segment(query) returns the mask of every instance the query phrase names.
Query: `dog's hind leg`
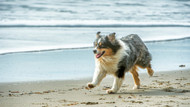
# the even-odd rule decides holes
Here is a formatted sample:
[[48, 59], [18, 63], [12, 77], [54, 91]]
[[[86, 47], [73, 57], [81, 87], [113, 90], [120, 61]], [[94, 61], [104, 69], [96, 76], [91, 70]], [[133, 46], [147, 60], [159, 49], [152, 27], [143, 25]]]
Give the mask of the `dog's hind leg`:
[[134, 66], [130, 71], [132, 75], [134, 80], [134, 84], [135, 84], [133, 88], [134, 89], [139, 89], [140, 87], [140, 80], [138, 76], [139, 76], [137, 70], [137, 66]]
[[154, 70], [153, 72], [152, 68], [150, 63], [147, 68], [147, 73], [148, 71], [149, 76], [153, 76]]
[[148, 74], [150, 75], [148, 76], [153, 76], [154, 72], [152, 68], [150, 62], [147, 67], [146, 66], [142, 66], [138, 64], [136, 65], [139, 67], [143, 69], [145, 69], [146, 67]]

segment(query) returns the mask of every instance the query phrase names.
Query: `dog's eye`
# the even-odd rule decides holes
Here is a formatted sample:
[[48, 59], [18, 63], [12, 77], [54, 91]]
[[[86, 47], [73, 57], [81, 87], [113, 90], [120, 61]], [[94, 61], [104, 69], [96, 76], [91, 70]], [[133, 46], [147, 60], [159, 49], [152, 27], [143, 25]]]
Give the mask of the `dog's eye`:
[[105, 45], [101, 44], [103, 45], [99, 45], [99, 48], [106, 48]]

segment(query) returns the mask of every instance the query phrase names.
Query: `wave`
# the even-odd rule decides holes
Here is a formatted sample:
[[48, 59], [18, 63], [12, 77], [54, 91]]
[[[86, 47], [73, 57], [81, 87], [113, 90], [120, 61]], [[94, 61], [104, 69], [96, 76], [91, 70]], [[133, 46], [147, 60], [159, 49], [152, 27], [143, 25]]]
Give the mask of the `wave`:
[[177, 38], [171, 39], [160, 40], [156, 40], [144, 41], [146, 43], [152, 43], [159, 42], [163, 42], [176, 41], [183, 40], [190, 39], [190, 37], [185, 37], [181, 38]]
[[[92, 49], [93, 47], [92, 45], [86, 44], [83, 45], [79, 44], [81, 45], [76, 46], [78, 45], [72, 46], [73, 45], [68, 46], [64, 46], [63, 48], [63, 46], [57, 47], [51, 48], [53, 47], [46, 47], [35, 49], [37, 48], [32, 49], [34, 48], [27, 49], [29, 48], [18, 50], [9, 50], [0, 52], [0, 55], [5, 55], [9, 54], [22, 53], [38, 52], [54, 51], [63, 50], [69, 50], [84, 49]], [[160, 40], [156, 40], [144, 41], [144, 43], [154, 43], [165, 42], [176, 41], [190, 39], [190, 37], [184, 37], [182, 38], [170, 39]]]
[[111, 20], [34, 20], [3, 20], [1, 21], [0, 22], [0, 27], [190, 27], [190, 23], [186, 23], [168, 22], [129, 22], [125, 21]]

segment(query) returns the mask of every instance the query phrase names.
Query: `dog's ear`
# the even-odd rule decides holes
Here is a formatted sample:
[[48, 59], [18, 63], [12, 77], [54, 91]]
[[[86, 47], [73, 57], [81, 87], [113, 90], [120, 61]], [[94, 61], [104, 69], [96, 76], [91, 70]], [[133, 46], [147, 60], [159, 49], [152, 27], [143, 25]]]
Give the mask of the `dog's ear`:
[[109, 34], [108, 38], [110, 42], [114, 43], [116, 38], [115, 37], [115, 33], [116, 35], [115, 31], [114, 33]]
[[101, 32], [100, 31], [96, 33], [96, 38], [100, 38], [100, 34]]

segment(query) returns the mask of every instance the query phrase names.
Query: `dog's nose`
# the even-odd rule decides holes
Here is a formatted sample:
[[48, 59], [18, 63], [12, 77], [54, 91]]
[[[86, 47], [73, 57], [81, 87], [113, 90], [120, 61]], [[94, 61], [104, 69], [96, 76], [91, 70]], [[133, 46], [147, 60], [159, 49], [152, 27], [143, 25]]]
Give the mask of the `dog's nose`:
[[98, 53], [97, 52], [97, 50], [93, 50], [94, 54]]

